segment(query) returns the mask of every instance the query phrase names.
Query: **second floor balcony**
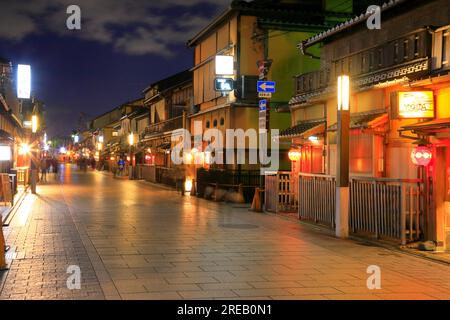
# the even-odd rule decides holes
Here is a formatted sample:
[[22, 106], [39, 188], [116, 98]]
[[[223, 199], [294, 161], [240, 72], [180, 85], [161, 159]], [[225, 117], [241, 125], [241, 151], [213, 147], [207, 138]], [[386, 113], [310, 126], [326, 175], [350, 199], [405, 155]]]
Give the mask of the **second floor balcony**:
[[183, 129], [183, 116], [179, 116], [171, 119], [152, 124], [145, 128], [145, 130], [141, 133], [140, 134], [141, 140], [142, 140], [155, 135], [167, 133], [179, 129]]
[[[309, 100], [312, 98], [335, 92], [337, 76], [344, 74], [351, 75], [353, 87], [357, 90], [369, 89], [373, 87], [400, 81], [417, 79], [431, 72], [432, 52], [432, 47], [433, 41], [428, 29], [424, 28], [406, 35], [402, 37], [359, 52], [355, 52], [334, 61], [324, 61], [322, 69], [300, 75], [295, 78], [295, 95], [290, 104], [300, 104]], [[333, 50], [331, 43], [326, 50]]]

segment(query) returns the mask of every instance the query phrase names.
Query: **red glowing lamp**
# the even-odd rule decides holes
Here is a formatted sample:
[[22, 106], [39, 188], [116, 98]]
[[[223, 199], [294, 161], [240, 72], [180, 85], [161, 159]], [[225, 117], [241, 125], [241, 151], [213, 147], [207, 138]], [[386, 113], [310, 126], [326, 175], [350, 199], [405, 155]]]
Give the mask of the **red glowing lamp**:
[[296, 149], [291, 149], [288, 154], [289, 158], [292, 162], [298, 162], [301, 158], [302, 154], [301, 154], [300, 150]]
[[419, 146], [412, 151], [411, 156], [412, 161], [415, 165], [422, 166], [427, 166], [431, 163], [432, 157], [432, 153], [431, 149], [426, 146]]

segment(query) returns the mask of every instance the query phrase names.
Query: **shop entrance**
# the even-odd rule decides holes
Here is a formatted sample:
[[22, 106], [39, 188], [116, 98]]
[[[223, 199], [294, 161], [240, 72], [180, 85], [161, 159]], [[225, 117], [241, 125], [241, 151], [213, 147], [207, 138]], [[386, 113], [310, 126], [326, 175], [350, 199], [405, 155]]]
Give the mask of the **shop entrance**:
[[435, 214], [432, 225], [433, 231], [432, 233], [436, 236], [434, 240], [437, 241], [439, 249], [444, 249], [448, 252], [450, 252], [450, 146], [436, 147], [435, 179], [435, 191], [434, 208]]
[[444, 213], [444, 227], [445, 247], [447, 252], [450, 252], [450, 148], [448, 145], [445, 149], [446, 167], [446, 172], [445, 177], [446, 181], [445, 188], [445, 192]]

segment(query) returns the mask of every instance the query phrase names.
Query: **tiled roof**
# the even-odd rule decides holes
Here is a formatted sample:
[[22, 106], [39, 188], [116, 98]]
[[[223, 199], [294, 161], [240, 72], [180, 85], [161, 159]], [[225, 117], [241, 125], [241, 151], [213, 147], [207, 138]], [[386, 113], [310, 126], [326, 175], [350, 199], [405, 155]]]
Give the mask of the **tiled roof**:
[[[303, 51], [308, 47], [313, 45], [322, 41], [328, 37], [336, 34], [346, 29], [356, 25], [365, 21], [373, 14], [369, 12], [365, 12], [351, 19], [337, 25], [330, 29], [320, 33], [298, 44], [298, 48]], [[406, 2], [406, 0], [391, 0], [386, 2], [381, 6], [382, 12], [390, 9], [398, 5]]]
[[[376, 111], [359, 113], [351, 115], [350, 126], [351, 129], [368, 128], [370, 127], [370, 123], [376, 120], [387, 116], [387, 114], [385, 110], [378, 110]], [[328, 131], [336, 131], [337, 129], [337, 124], [334, 124], [328, 128]]]
[[325, 120], [321, 119], [320, 120], [306, 121], [302, 122], [295, 126], [287, 129], [280, 132], [280, 137], [293, 137], [301, 135], [312, 129], [325, 124]]
[[185, 83], [189, 81], [192, 81], [193, 77], [193, 73], [191, 71], [187, 70], [174, 75], [173, 75], [169, 77], [158, 81], [152, 84], [147, 88], [144, 91], [144, 93], [148, 91], [154, 87], [157, 87], [159, 92], [162, 92], [169, 89]]

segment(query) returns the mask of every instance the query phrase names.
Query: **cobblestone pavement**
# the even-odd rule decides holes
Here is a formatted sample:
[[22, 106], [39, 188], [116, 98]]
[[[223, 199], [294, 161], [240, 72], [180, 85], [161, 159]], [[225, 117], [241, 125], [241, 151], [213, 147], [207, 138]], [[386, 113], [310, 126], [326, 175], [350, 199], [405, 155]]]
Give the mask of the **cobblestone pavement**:
[[[170, 190], [134, 181], [114, 180], [111, 176], [99, 173], [80, 173], [73, 167], [67, 165], [58, 179], [38, 188], [39, 196], [28, 195], [10, 226], [4, 229], [8, 244], [12, 245], [12, 252], [7, 256], [13, 260], [0, 295], [1, 299], [307, 299], [450, 299], [450, 266], [445, 265], [357, 242], [340, 240], [311, 227], [270, 215], [252, 213], [242, 207], [210, 202], [195, 198], [183, 197]], [[367, 287], [367, 268], [372, 265], [380, 266], [382, 273], [382, 289], [370, 291]], [[67, 290], [67, 268], [74, 264], [81, 268], [81, 290]]]

